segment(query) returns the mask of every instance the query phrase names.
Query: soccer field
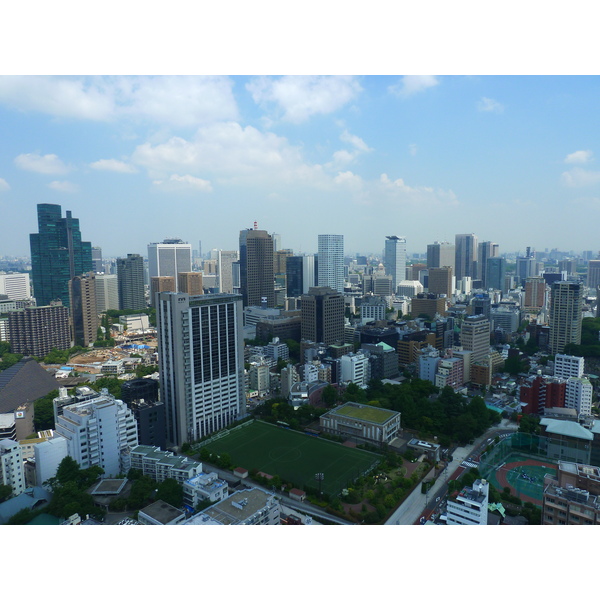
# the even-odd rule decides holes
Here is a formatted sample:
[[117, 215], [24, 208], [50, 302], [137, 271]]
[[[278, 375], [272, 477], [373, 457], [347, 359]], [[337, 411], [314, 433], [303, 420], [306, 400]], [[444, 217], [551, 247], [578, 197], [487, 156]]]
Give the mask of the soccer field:
[[261, 422], [255, 421], [249, 425], [231, 432], [219, 439], [209, 443], [205, 447], [212, 453], [226, 453], [230, 455], [234, 464], [250, 471], [255, 468], [271, 475], [278, 475], [301, 489], [307, 486], [318, 489], [319, 485], [315, 478], [315, 473], [323, 473], [322, 491], [329, 494], [337, 494], [352, 481], [376, 464], [380, 459], [379, 455], [363, 450], [348, 447], [309, 435]]

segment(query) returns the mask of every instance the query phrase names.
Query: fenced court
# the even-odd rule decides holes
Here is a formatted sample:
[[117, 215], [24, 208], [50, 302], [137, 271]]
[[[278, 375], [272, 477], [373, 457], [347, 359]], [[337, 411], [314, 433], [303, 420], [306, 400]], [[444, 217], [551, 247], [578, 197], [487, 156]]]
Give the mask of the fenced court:
[[501, 492], [506, 487], [511, 489], [511, 494], [519, 498], [524, 502], [531, 502], [541, 507], [544, 485], [544, 475], [549, 474], [556, 475], [556, 463], [548, 459], [546, 441], [538, 436], [528, 434], [516, 433], [497, 444], [482, 456], [479, 468], [480, 474]]
[[374, 453], [346, 446], [316, 437], [266, 423], [255, 421], [246, 426], [233, 430], [223, 437], [210, 440], [202, 445], [210, 452], [218, 454], [228, 453], [235, 465], [249, 470], [256, 469], [270, 475], [277, 475], [301, 488], [308, 487], [319, 489], [319, 482], [315, 480], [315, 474], [323, 472], [324, 478], [320, 487], [324, 493], [335, 495], [358, 477], [372, 470], [380, 460], [380, 456]]

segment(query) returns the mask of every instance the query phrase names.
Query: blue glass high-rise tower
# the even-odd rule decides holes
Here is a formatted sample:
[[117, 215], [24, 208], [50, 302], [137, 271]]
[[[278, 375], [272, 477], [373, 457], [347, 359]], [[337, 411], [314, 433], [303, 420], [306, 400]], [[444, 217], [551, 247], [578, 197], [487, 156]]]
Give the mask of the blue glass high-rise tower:
[[91, 242], [82, 242], [78, 219], [72, 218], [71, 211], [66, 211], [66, 217], [62, 218], [60, 205], [48, 204], [37, 204], [38, 222], [38, 233], [30, 234], [33, 291], [38, 306], [48, 305], [52, 300], [61, 299], [63, 306], [70, 306], [69, 289], [69, 282], [72, 278], [93, 270]]

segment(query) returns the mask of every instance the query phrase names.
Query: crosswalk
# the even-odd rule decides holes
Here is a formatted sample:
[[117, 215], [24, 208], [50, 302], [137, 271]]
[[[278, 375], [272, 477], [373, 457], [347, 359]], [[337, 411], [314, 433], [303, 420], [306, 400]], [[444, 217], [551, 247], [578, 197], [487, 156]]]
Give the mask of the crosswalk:
[[472, 461], [466, 461], [466, 460], [461, 463], [461, 466], [468, 468], [476, 468], [478, 467], [478, 463], [470, 462]]

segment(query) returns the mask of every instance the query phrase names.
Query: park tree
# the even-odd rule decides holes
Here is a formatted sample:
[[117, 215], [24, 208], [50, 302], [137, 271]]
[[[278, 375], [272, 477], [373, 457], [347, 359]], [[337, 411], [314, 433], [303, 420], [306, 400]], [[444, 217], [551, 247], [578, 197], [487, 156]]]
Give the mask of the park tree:
[[323, 390], [322, 394], [321, 399], [324, 404], [329, 407], [333, 406], [337, 403], [338, 397], [338, 393], [335, 387], [330, 384]]
[[156, 495], [156, 499], [166, 502], [177, 508], [181, 507], [183, 503], [183, 487], [174, 479], [168, 478], [158, 484]]
[[0, 484], [0, 503], [5, 501], [6, 500], [11, 496], [12, 492], [12, 487], [13, 486], [9, 485]]

